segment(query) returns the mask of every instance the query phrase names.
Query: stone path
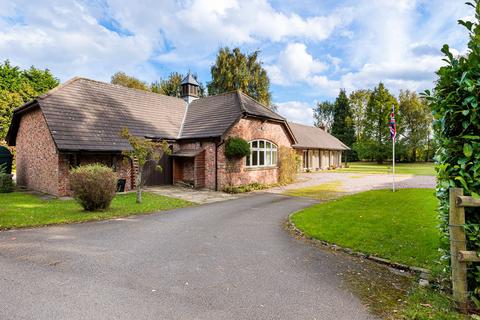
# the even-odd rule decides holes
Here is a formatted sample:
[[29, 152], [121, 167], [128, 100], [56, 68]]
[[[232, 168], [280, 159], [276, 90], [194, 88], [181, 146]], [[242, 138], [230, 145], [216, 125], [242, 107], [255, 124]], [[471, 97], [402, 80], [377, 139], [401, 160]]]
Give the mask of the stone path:
[[206, 189], [194, 189], [181, 186], [168, 186], [160, 186], [148, 187], [144, 190], [150, 192], [157, 194], [171, 197], [178, 198], [199, 204], [204, 204], [218, 202], [228, 200], [237, 199], [245, 196], [248, 194], [230, 194], [222, 192], [217, 192], [212, 190]]

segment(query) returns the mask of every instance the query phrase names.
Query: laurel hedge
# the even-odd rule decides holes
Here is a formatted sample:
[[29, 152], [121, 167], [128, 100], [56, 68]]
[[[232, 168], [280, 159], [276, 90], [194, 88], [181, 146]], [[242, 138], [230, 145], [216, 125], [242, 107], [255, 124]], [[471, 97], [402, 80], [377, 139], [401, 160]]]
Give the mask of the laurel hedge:
[[[450, 50], [448, 45], [444, 45], [442, 50], [446, 64], [437, 71], [438, 78], [435, 87], [432, 91], [426, 91], [425, 95], [431, 106], [434, 117], [434, 131], [439, 147], [435, 155], [437, 176], [437, 183], [436, 194], [440, 202], [438, 210], [441, 220], [441, 226], [444, 236], [445, 262], [449, 259], [448, 243], [449, 189], [453, 187], [463, 188], [465, 194], [480, 198], [480, 72], [480, 0], [476, 0], [472, 3], [466, 3], [475, 8], [476, 13], [474, 22], [459, 20], [459, 24], [464, 26], [469, 33], [468, 53], [464, 56], [455, 56]], [[467, 232], [469, 250], [480, 251], [480, 208], [467, 208], [465, 228]], [[478, 302], [480, 293], [480, 265], [472, 264], [469, 274], [469, 288], [473, 302]]]

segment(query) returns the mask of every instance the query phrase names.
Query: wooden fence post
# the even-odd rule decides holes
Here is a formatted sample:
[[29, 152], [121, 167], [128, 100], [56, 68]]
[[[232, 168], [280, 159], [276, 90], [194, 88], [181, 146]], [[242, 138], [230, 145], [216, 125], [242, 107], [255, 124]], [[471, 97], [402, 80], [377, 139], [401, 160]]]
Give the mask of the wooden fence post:
[[464, 226], [465, 222], [465, 210], [463, 206], [457, 206], [457, 198], [463, 196], [463, 189], [459, 188], [451, 188], [449, 195], [449, 224], [450, 246], [451, 261], [452, 283], [453, 296], [458, 305], [459, 309], [465, 313], [467, 310], [468, 297], [467, 282], [467, 272], [466, 261], [460, 261], [460, 251], [466, 251], [466, 238]]

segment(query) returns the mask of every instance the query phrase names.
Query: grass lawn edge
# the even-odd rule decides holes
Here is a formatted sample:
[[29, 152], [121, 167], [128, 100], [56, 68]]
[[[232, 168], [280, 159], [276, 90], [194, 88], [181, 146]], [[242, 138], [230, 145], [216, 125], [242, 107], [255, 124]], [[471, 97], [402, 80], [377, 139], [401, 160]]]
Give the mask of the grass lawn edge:
[[[143, 191], [143, 194], [148, 194], [177, 200], [183, 202], [181, 206], [164, 209], [161, 208], [144, 211], [123, 213], [118, 213], [113, 215], [97, 216], [90, 217], [84, 220], [63, 221], [59, 221], [48, 223], [34, 223], [30, 225], [18, 226], [8, 226], [6, 227], [0, 226], [0, 233], [5, 232], [19, 230], [25, 230], [56, 226], [68, 225], [72, 225], [96, 222], [105, 222], [125, 218], [129, 218], [138, 216], [142, 216], [165, 213], [184, 208], [200, 205], [197, 203], [173, 197], [155, 194], [147, 191]], [[89, 214], [94, 214], [110, 213], [107, 211], [113, 208], [110, 208], [105, 211], [96, 211], [92, 212], [86, 211], [81, 211], [82, 213]], [[39, 198], [39, 194], [27, 192], [19, 192], [15, 192], [28, 194]], [[134, 192], [129, 192], [127, 193], [120, 194], [116, 196], [125, 196], [128, 194], [134, 194]], [[64, 201], [76, 201], [74, 200], [60, 200], [60, 198], [55, 198], [55, 200]]]
[[308, 235], [298, 228], [292, 220], [292, 216], [299, 212], [303, 210], [298, 210], [288, 215], [287, 222], [287, 228], [291, 229], [295, 233], [300, 237], [307, 240], [326, 248], [330, 249], [334, 251], [338, 251], [354, 256], [362, 258], [367, 259], [383, 266], [393, 267], [394, 268], [403, 271], [407, 271], [418, 276], [423, 279], [428, 280], [431, 271], [429, 269], [416, 266], [412, 266], [396, 262], [389, 259], [384, 258], [380, 257], [367, 253], [345, 247], [323, 240], [317, 239]]

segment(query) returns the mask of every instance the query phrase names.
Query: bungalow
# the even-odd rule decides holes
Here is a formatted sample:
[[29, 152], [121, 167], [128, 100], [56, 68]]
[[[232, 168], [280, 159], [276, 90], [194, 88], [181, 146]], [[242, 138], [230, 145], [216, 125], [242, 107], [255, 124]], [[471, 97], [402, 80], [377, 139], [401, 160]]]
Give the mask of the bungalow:
[[[199, 98], [197, 81], [189, 74], [182, 82], [182, 99], [76, 77], [14, 110], [12, 121], [7, 137], [8, 144], [16, 147], [16, 166], [17, 184], [38, 191], [60, 196], [69, 195], [69, 168], [83, 164], [100, 162], [112, 167], [126, 183], [126, 191], [134, 187], [136, 167], [135, 161], [122, 157], [122, 151], [130, 148], [128, 142], [119, 136], [120, 129], [127, 127], [135, 135], [155, 140], [167, 140], [171, 147], [172, 155], [163, 155], [160, 160], [163, 171], [155, 170], [156, 163], [145, 166], [143, 172], [147, 185], [187, 183], [197, 188], [220, 190], [228, 185], [237, 185], [255, 182], [270, 184], [278, 181], [277, 153], [280, 145], [297, 149], [306, 169], [320, 169], [340, 165], [341, 151], [348, 149], [345, 145], [321, 129], [290, 123], [286, 119], [239, 91]], [[224, 155], [225, 140], [235, 135], [250, 142], [252, 154], [238, 163], [233, 169], [229, 167]]]

